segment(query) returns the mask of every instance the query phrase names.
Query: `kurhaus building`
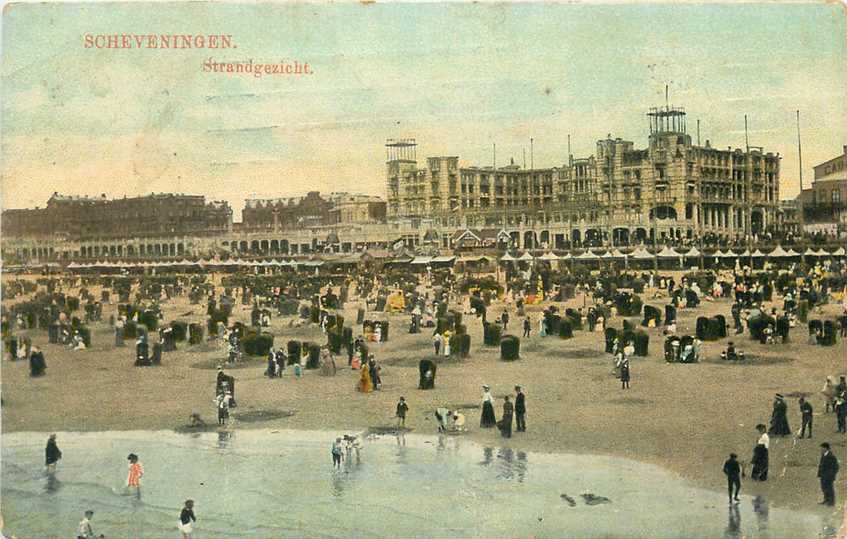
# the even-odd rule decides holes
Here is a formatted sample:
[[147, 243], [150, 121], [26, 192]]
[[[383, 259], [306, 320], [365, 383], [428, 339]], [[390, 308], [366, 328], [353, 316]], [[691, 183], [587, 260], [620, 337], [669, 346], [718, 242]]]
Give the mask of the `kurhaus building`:
[[387, 141], [387, 188], [388, 218], [433, 218], [436, 229], [503, 229], [518, 247], [564, 247], [573, 242], [591, 245], [603, 243], [630, 244], [665, 238], [684, 239], [712, 235], [729, 239], [763, 232], [776, 226], [779, 203], [780, 157], [756, 147], [746, 150], [693, 145], [686, 128], [684, 109], [665, 107], [649, 110], [648, 148], [636, 149], [633, 142], [608, 137], [597, 142], [595, 155], [585, 158], [568, 157], [566, 164], [550, 168], [525, 169], [513, 164], [500, 167], [461, 167], [457, 156], [428, 157], [422, 169], [416, 159], [416, 142], [412, 139]]

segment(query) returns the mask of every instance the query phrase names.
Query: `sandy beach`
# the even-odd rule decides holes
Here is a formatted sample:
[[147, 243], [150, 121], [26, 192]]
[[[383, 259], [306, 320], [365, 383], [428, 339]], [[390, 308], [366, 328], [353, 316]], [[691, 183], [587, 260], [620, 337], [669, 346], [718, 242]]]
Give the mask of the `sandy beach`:
[[[844, 373], [845, 343], [828, 348], [806, 344], [806, 327], [793, 328], [790, 345], [761, 345], [743, 335], [733, 341], [754, 360], [726, 364], [718, 357], [729, 339], [704, 343], [701, 364], [669, 364], [664, 361], [661, 328], [650, 329], [650, 357], [633, 359], [631, 389], [623, 390], [611, 371], [612, 357], [604, 352], [602, 333], [575, 332], [573, 340], [537, 336], [537, 322], [545, 303], [527, 308], [533, 320], [533, 337], [522, 340], [520, 361], [502, 362], [497, 348], [483, 347], [481, 322], [476, 318], [465, 321], [472, 341], [470, 358], [446, 361], [439, 365], [434, 391], [418, 391], [418, 359], [432, 355], [431, 332], [408, 334], [408, 316], [369, 312], [371, 319], [389, 318], [391, 327], [389, 342], [370, 345], [382, 367], [383, 389], [367, 395], [356, 392], [357, 372], [348, 369], [346, 356], [337, 358], [338, 372], [335, 377], [323, 377], [315, 370], [296, 380], [290, 367], [280, 380], [265, 377], [266, 358], [253, 358], [227, 371], [237, 378], [237, 405], [229, 429], [283, 428], [348, 432], [392, 427], [396, 402], [402, 394], [411, 408], [405, 425], [417, 434], [435, 434], [436, 428], [432, 412], [437, 407], [462, 408], [468, 419], [468, 437], [479, 443], [547, 453], [587, 453], [620, 456], [665, 467], [702, 487], [723, 491], [726, 484], [720, 468], [730, 452], [737, 452], [742, 461], [749, 461], [757, 435], [754, 425], [768, 422], [775, 392], [788, 397], [790, 426], [795, 433], [801, 424], [797, 398], [806, 394], [815, 408], [814, 439], [771, 438], [771, 476], [765, 484], [744, 480], [743, 494], [760, 494], [772, 503], [789, 508], [816, 510], [820, 495], [816, 474], [821, 442], [829, 441], [840, 460], [847, 459], [847, 436], [836, 434], [835, 414], [825, 414], [820, 391], [826, 376]], [[198, 412], [207, 423], [215, 423], [214, 397], [216, 366], [226, 358], [225, 348], [219, 340], [192, 346], [181, 342], [176, 352], [165, 353], [161, 367], [134, 368], [134, 343], [127, 339], [125, 348], [116, 348], [108, 317], [116, 312], [116, 304], [103, 307], [103, 322], [91, 324], [93, 348], [80, 352], [47, 343], [46, 331], [29, 330], [33, 343], [43, 348], [48, 368], [45, 377], [30, 379], [27, 362], [3, 361], [3, 432], [24, 432], [181, 429], [191, 413]], [[491, 385], [498, 418], [502, 412], [502, 397], [521, 384], [527, 396], [527, 431], [504, 440], [496, 429], [479, 429], [481, 384]], [[318, 326], [292, 326], [296, 319], [275, 317], [270, 327], [278, 347], [293, 339], [326, 342]], [[697, 316], [729, 315], [730, 301], [726, 299], [679, 311], [678, 335], [693, 334]], [[206, 305], [190, 305], [184, 296], [164, 303], [165, 321], [203, 322]], [[230, 320], [249, 323], [249, 307], [237, 305]], [[847, 498], [847, 484], [843, 473], [835, 485], [839, 501]], [[827, 305], [818, 317], [834, 317], [843, 311], [840, 305]], [[509, 333], [520, 335], [521, 323], [512, 312]], [[355, 321], [356, 303], [346, 304], [345, 319]], [[649, 290], [644, 303], [662, 307], [668, 299], [649, 299]], [[556, 303], [559, 308], [584, 305], [582, 296], [568, 304]], [[501, 304], [489, 308], [489, 319], [501, 314]], [[623, 318], [616, 317], [608, 325], [621, 328]]]

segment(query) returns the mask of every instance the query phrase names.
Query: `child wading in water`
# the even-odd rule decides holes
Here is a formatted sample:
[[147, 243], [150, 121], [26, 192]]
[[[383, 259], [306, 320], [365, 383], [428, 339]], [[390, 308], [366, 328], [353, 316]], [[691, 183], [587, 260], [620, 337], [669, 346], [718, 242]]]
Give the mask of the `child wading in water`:
[[140, 480], [143, 475], [143, 468], [139, 460], [138, 456], [133, 453], [130, 453], [127, 458], [129, 462], [129, 469], [127, 479], [127, 486], [130, 491], [135, 490], [136, 493], [140, 494]]
[[398, 422], [398, 427], [402, 427], [405, 428], [405, 420], [406, 414], [409, 408], [403, 396], [401, 396], [397, 405], [396, 411], [396, 415]]

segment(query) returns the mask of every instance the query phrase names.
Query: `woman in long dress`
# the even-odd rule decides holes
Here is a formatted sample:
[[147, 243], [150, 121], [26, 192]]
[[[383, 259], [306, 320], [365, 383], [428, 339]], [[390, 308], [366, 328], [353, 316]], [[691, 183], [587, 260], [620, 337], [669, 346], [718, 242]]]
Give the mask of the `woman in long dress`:
[[490, 388], [487, 386], [483, 386], [482, 412], [480, 424], [481, 428], [491, 428], [497, 425], [496, 419], [494, 411], [494, 400], [490, 392]]
[[449, 357], [451, 354], [450, 342], [450, 338], [452, 334], [449, 330], [445, 330], [443, 337], [443, 343], [442, 347], [443, 355]]
[[369, 393], [373, 391], [373, 386], [371, 380], [369, 367], [366, 362], [360, 369], [361, 375], [357, 386], [358, 392]]
[[792, 434], [787, 419], [787, 406], [782, 395], [777, 395], [774, 402], [769, 434], [773, 436], [786, 436]]
[[539, 320], [539, 335], [544, 338], [547, 334], [545, 317], [543, 315]]

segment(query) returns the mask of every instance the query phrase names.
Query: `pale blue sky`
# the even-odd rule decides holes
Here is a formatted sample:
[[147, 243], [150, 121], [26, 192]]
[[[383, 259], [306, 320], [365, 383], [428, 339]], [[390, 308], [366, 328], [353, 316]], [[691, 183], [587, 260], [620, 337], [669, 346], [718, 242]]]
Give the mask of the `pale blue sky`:
[[[522, 150], [534, 137], [536, 166], [553, 166], [566, 161], [568, 133], [576, 156], [593, 154], [596, 140], [609, 134], [646, 145], [646, 108], [664, 103], [664, 84], [670, 84], [671, 104], [687, 107], [691, 134], [700, 118], [702, 138], [719, 147], [744, 145], [743, 114], [749, 114], [751, 144], [783, 154], [783, 195], [797, 192], [796, 108], [802, 112], [805, 181], [811, 179], [811, 166], [838, 154], [847, 142], [847, 21], [844, 8], [832, 5], [528, 5], [411, 4], [373, 5], [159, 3], [18, 5], [7, 6], [3, 18], [2, 114], [3, 207], [42, 206], [52, 192], [117, 196], [166, 191], [197, 193], [228, 200], [240, 212], [245, 196], [287, 196], [311, 190], [349, 190], [384, 195], [384, 140], [391, 137], [417, 137], [420, 157], [439, 154], [459, 155], [463, 164], [491, 164], [491, 145], [497, 143], [498, 163], [522, 159]], [[238, 50], [84, 50], [83, 33], [232, 33]], [[301, 78], [235, 77], [201, 72], [202, 60], [211, 56], [218, 60], [303, 60], [314, 66], [315, 75]]]

